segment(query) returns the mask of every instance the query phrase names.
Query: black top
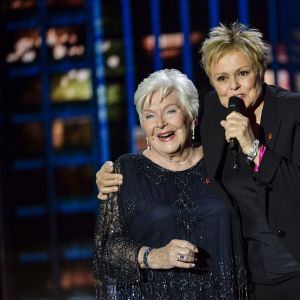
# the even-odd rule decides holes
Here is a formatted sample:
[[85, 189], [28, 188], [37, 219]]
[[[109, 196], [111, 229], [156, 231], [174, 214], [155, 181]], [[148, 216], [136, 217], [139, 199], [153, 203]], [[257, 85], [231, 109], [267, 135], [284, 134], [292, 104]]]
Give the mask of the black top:
[[[205, 172], [204, 160], [199, 161], [196, 165], [187, 170], [176, 172], [165, 169], [157, 165], [141, 154], [127, 154], [118, 159], [114, 166], [125, 176], [119, 193], [110, 194], [110, 200], [101, 202], [101, 210], [96, 235], [95, 276], [97, 280], [97, 295], [99, 299], [124, 299], [166, 299], [245, 299], [246, 289], [245, 270], [243, 262], [237, 217], [233, 210], [212, 190]], [[199, 250], [198, 261], [196, 267], [190, 270], [175, 268], [168, 270], [140, 270], [137, 261], [137, 255], [141, 246], [162, 247], [169, 243], [173, 239], [182, 239], [187, 240], [196, 245]]]
[[[253, 181], [252, 170], [245, 176], [239, 175], [233, 180], [227, 175], [223, 175], [226, 161], [226, 149], [228, 145], [225, 139], [224, 128], [220, 125], [220, 121], [225, 119], [228, 112], [226, 108], [222, 106], [215, 90], [207, 94], [203, 108], [203, 113], [200, 119], [201, 139], [206, 159], [206, 168], [213, 184], [221, 189], [227, 199], [234, 198], [240, 207], [245, 205], [244, 209], [245, 213], [248, 208], [247, 199], [250, 203], [258, 203], [251, 208], [261, 208], [261, 210], [257, 209], [252, 220], [253, 229], [244, 213], [242, 220], [243, 224], [248, 224], [248, 231], [255, 232], [260, 235], [259, 229], [266, 221], [273, 234], [277, 234], [280, 243], [275, 242], [271, 255], [262, 257], [262, 253], [249, 244], [248, 255], [250, 259], [249, 264], [252, 271], [259, 273], [265, 266], [262, 261], [266, 262], [268, 266], [265, 273], [272, 268], [273, 261], [272, 257], [280, 258], [284, 252], [300, 263], [300, 245], [299, 241], [300, 223], [300, 135], [300, 95], [280, 88], [264, 84], [263, 90], [264, 94], [264, 105], [260, 124], [262, 141], [266, 145], [266, 149], [257, 174], [255, 176], [258, 181]], [[287, 271], [281, 278], [285, 278], [296, 275], [294, 271]], [[271, 277], [267, 276], [261, 280], [252, 276], [254, 281], [263, 283]], [[232, 182], [227, 182], [225, 189], [223, 183], [224, 179]], [[276, 248], [276, 244], [280, 245], [281, 249]], [[255, 192], [257, 197], [252, 197]], [[263, 240], [262, 236], [257, 240]], [[255, 188], [251, 187], [254, 182]], [[233, 169], [231, 164], [229, 170]]]
[[271, 283], [275, 281], [280, 281], [285, 279], [300, 271], [299, 265], [278, 238], [277, 234], [272, 231], [268, 224], [266, 216], [267, 214], [267, 208], [263, 201], [259, 201], [257, 187], [257, 181], [253, 172], [253, 163], [249, 161], [243, 153], [240, 153], [240, 171], [233, 170], [233, 163], [228, 146], [223, 172], [222, 181], [225, 188], [236, 200], [241, 216], [243, 235], [248, 245], [248, 261], [251, 277], [253, 282], [266, 283]]

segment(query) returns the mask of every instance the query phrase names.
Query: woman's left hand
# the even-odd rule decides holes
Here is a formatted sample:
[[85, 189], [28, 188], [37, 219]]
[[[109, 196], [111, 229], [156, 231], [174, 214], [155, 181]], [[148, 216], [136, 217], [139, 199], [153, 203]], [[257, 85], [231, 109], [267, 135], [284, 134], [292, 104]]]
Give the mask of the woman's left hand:
[[225, 130], [225, 139], [226, 139], [228, 143], [230, 139], [235, 138], [237, 139], [239, 143], [243, 153], [248, 154], [251, 150], [255, 139], [251, 126], [249, 119], [245, 116], [237, 112], [231, 112], [231, 113], [227, 115], [226, 120], [221, 120], [220, 124]]
[[[193, 268], [195, 265], [195, 256], [198, 251], [197, 247], [191, 243], [185, 240], [173, 239], [168, 244], [163, 247], [157, 248], [153, 248], [150, 252], [148, 256], [148, 263], [151, 269], [170, 269], [175, 267], [182, 268]], [[138, 260], [141, 266], [143, 266], [143, 258], [146, 247], [142, 247], [139, 253]]]

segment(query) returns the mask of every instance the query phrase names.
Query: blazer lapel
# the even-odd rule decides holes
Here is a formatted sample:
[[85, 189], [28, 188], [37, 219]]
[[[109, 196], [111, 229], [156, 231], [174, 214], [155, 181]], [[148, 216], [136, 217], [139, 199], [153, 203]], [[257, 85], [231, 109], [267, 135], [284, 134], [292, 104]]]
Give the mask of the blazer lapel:
[[203, 142], [204, 155], [206, 159], [206, 163], [207, 171], [210, 177], [217, 179], [216, 176], [217, 171], [219, 167], [221, 160], [222, 157], [224, 153], [226, 144], [227, 144], [224, 138], [224, 130], [219, 124], [219, 127], [216, 126], [213, 135], [207, 134], [206, 140], [205, 138]]
[[281, 122], [277, 122], [277, 113], [276, 96], [276, 92], [275, 88], [271, 86], [265, 85], [265, 93], [264, 104], [261, 121], [261, 125], [263, 129], [264, 141], [266, 145], [267, 145], [269, 149], [273, 150], [275, 146]]
[[225, 119], [226, 115], [226, 110], [220, 103], [216, 93], [213, 93], [212, 96], [207, 98], [204, 108], [203, 120], [202, 120], [200, 129], [201, 131], [201, 139], [203, 146], [206, 167], [209, 177], [217, 180], [216, 176], [221, 160], [222, 156], [224, 153], [224, 149], [227, 144], [225, 139], [224, 130], [220, 124], [221, 120]]

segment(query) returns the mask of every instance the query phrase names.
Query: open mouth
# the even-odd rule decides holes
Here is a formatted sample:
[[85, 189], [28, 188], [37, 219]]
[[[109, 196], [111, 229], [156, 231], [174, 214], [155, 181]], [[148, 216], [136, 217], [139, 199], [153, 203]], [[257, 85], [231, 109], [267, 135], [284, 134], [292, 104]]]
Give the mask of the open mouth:
[[169, 131], [167, 132], [161, 133], [157, 135], [158, 137], [161, 141], [167, 141], [171, 139], [175, 136], [175, 131]]

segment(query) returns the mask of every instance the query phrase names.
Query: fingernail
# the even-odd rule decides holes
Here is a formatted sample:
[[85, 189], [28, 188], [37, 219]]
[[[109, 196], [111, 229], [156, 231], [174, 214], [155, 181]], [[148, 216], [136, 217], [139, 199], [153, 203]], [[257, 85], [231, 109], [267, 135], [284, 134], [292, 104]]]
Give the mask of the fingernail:
[[192, 267], [195, 267], [195, 264], [192, 264]]
[[118, 187], [116, 187], [115, 186], [114, 191], [118, 191]]

